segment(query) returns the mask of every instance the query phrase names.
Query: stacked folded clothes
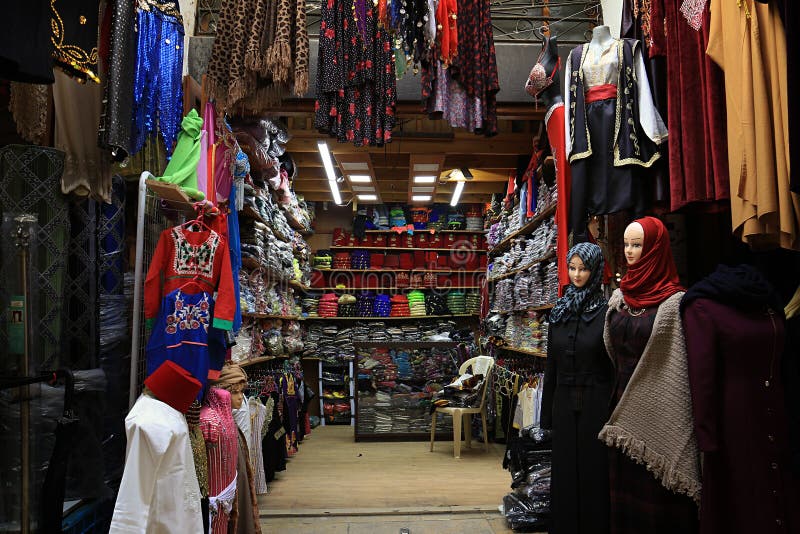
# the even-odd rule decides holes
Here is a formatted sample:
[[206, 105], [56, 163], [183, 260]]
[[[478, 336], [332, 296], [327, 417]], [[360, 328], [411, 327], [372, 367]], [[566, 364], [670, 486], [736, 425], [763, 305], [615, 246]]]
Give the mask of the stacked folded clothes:
[[357, 269], [364, 270], [370, 268], [370, 255], [369, 251], [363, 250], [353, 250], [350, 255], [350, 269]]
[[467, 313], [466, 304], [466, 297], [465, 293], [458, 291], [452, 291], [447, 294], [447, 306], [451, 314], [458, 315], [463, 315]]
[[356, 308], [356, 317], [373, 317], [373, 310], [375, 295], [370, 292], [361, 292], [357, 295]]
[[350, 254], [346, 252], [338, 252], [333, 256], [332, 267], [335, 269], [346, 269], [350, 268], [350, 264], [351, 260], [350, 258]]
[[393, 227], [406, 226], [406, 220], [404, 211], [402, 207], [395, 206], [390, 209], [389, 214], [389, 224]]
[[395, 286], [398, 288], [406, 288], [410, 286], [410, 277], [409, 273], [405, 272], [398, 272], [395, 277]]
[[313, 264], [315, 268], [320, 269], [331, 269], [332, 263], [332, 257], [329, 251], [323, 250], [319, 250], [315, 255], [313, 259]]
[[384, 294], [380, 294], [375, 297], [373, 305], [373, 316], [380, 317], [389, 317], [391, 312], [391, 303], [389, 295]]
[[407, 296], [409, 304], [410, 314], [412, 316], [426, 316], [425, 296], [423, 292], [419, 290], [411, 290]]
[[318, 313], [319, 295], [315, 296], [310, 294], [302, 299], [301, 303], [302, 309], [302, 313], [307, 315], [310, 317], [317, 317]]
[[481, 302], [481, 297], [479, 293], [475, 292], [471, 292], [466, 294], [466, 314], [477, 314], [480, 312]]
[[321, 317], [336, 317], [338, 313], [338, 298], [335, 293], [326, 293], [319, 299], [318, 310], [318, 315]]
[[411, 314], [411, 310], [408, 303], [408, 297], [399, 293], [391, 297], [392, 310], [389, 315], [391, 317], [407, 317]]
[[354, 295], [345, 293], [341, 295], [338, 300], [338, 316], [343, 317], [355, 317], [357, 309], [356, 306], [356, 298]]
[[429, 315], [449, 315], [450, 311], [447, 305], [447, 298], [443, 295], [431, 292], [425, 298], [425, 303], [426, 313]]
[[394, 325], [388, 327], [385, 331], [387, 335], [390, 342], [400, 342], [405, 340], [402, 327]]

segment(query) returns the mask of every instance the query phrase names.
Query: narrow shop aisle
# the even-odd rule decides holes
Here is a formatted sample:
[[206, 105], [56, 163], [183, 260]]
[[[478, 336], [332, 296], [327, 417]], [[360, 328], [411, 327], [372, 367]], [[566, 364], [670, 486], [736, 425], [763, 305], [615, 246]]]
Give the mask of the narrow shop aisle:
[[316, 427], [301, 445], [298, 454], [289, 461], [287, 468], [270, 485], [270, 492], [258, 499], [262, 516], [290, 516], [323, 514], [327, 511], [361, 514], [366, 508], [375, 513], [390, 512], [395, 509], [406, 509], [412, 513], [441, 512], [450, 508], [454, 511], [495, 511], [510, 487], [510, 474], [502, 468], [503, 444], [491, 444], [487, 454], [476, 440], [471, 450], [462, 448], [461, 459], [454, 459], [452, 441], [436, 442], [435, 452], [429, 452], [429, 442], [354, 443], [352, 427]]
[[287, 532], [307, 534], [398, 534], [406, 532], [410, 534], [510, 534], [514, 531], [507, 527], [505, 518], [496, 510], [494, 513], [482, 512], [447, 514], [433, 514], [415, 515], [411, 514], [389, 515], [286, 518], [273, 518], [263, 519], [261, 525], [263, 533], [277, 532], [282, 533]]

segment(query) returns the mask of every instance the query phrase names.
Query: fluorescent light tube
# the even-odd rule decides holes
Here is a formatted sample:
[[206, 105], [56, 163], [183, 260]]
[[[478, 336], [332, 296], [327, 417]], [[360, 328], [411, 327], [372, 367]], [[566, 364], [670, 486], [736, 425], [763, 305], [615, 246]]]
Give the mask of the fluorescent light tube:
[[433, 193], [435, 188], [431, 186], [427, 187], [417, 186], [412, 186], [411, 190], [413, 194], [414, 193]]
[[338, 186], [331, 156], [326, 141], [318, 141], [318, 147], [328, 179], [328, 181], [335, 204], [340, 205], [342, 201]]
[[430, 196], [432, 195], [412, 195], [412, 201], [430, 201], [432, 197]]
[[349, 175], [349, 178], [351, 182], [356, 183], [367, 183], [371, 181], [371, 176], [369, 175]]
[[436, 176], [432, 175], [416, 175], [418, 176], [414, 176], [414, 183], [434, 183], [436, 179]]
[[357, 195], [360, 200], [365, 201], [373, 201], [377, 200], [377, 195], [371, 194], [361, 194]]
[[456, 206], [458, 203], [464, 187], [465, 181], [457, 181], [455, 189], [452, 198], [450, 202], [450, 206]]

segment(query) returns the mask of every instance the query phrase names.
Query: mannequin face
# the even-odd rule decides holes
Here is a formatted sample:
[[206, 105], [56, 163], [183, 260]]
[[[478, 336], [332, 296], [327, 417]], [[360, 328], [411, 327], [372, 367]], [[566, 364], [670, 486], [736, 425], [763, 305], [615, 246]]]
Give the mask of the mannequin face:
[[578, 288], [584, 287], [591, 275], [591, 271], [585, 267], [583, 262], [577, 254], [572, 256], [568, 264], [569, 277], [573, 285]]
[[244, 383], [231, 386], [228, 391], [229, 391], [231, 395], [231, 399], [232, 409], [237, 409], [241, 408], [243, 402], [244, 394]]
[[624, 249], [626, 260], [628, 265], [632, 265], [639, 261], [642, 255], [644, 235], [643, 227], [639, 223], [635, 222], [627, 226], [624, 235]]

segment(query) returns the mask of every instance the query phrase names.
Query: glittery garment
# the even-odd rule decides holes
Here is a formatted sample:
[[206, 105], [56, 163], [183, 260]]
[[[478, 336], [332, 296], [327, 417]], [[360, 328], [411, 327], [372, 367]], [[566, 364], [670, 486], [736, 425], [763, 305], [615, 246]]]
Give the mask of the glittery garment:
[[55, 65], [69, 75], [74, 77], [81, 81], [89, 80], [96, 83], [101, 83], [98, 74], [98, 46], [99, 0], [51, 0], [51, 41], [54, 48], [53, 57]]
[[184, 33], [182, 21], [172, 10], [162, 11], [163, 6], [152, 5], [140, 0], [137, 12], [138, 39], [134, 81], [133, 124], [133, 138], [131, 142], [131, 153], [135, 154], [142, 148], [148, 136], [157, 132], [161, 134], [169, 153], [173, 150], [181, 124], [183, 101], [182, 76], [183, 60], [183, 43]]
[[[236, 476], [238, 456], [238, 430], [233, 419], [230, 395], [228, 391], [212, 387], [208, 392], [203, 406], [200, 413], [200, 425], [206, 445], [208, 461], [208, 472], [209, 496], [216, 496], [230, 485]], [[228, 531], [229, 514], [220, 506], [219, 511], [212, 517], [211, 530], [216, 533], [224, 533]]]

